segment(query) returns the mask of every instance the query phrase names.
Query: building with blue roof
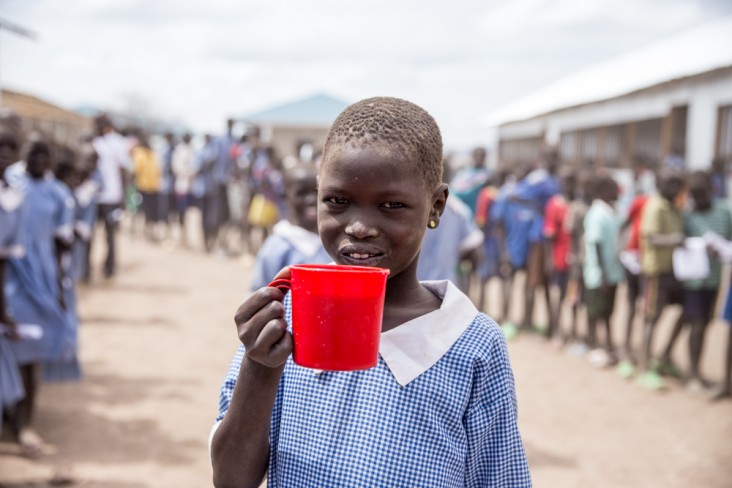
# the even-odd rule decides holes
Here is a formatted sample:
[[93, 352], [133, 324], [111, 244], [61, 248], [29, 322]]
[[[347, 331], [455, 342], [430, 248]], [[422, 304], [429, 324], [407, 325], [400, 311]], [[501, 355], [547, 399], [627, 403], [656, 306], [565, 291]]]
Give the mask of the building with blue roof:
[[315, 151], [322, 149], [329, 128], [341, 111], [347, 107], [348, 103], [325, 94], [317, 94], [312, 96], [275, 106], [246, 116], [235, 118], [237, 122], [260, 127], [262, 140], [274, 147], [276, 155], [281, 158], [296, 155], [300, 146], [306, 143], [311, 145]]

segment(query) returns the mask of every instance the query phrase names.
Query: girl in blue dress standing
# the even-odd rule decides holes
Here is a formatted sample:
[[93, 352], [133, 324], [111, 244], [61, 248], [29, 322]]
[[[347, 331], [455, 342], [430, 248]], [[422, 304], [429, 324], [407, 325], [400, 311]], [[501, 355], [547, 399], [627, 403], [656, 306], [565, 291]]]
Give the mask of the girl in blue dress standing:
[[12, 257], [22, 255], [23, 251], [21, 243], [21, 222], [23, 218], [24, 207], [24, 195], [19, 189], [10, 187], [5, 179], [5, 169], [17, 160], [19, 145], [17, 138], [11, 131], [3, 130], [0, 134], [0, 432], [2, 431], [3, 411], [8, 408], [14, 407], [24, 396], [24, 391], [18, 367], [10, 342], [18, 339], [17, 323], [9, 316], [4, 290], [5, 279], [8, 260]]
[[13, 342], [12, 346], [22, 377], [26, 396], [17, 406], [13, 421], [13, 425], [19, 442], [27, 455], [36, 456], [42, 453], [44, 443], [32, 427], [33, 416], [43, 362], [54, 362], [67, 358], [73, 351], [69, 347], [69, 340], [75, 326], [70, 320], [64, 306], [65, 301], [59, 279], [56, 248], [67, 246], [71, 240], [73, 203], [50, 173], [51, 163], [51, 149], [45, 141], [38, 140], [31, 143], [27, 153], [25, 170], [18, 182], [25, 192], [27, 208], [22, 221], [25, 256], [10, 258], [5, 288], [10, 314], [16, 322], [34, 324], [42, 327], [43, 335], [39, 340], [24, 340]]
[[[378, 364], [373, 368], [357, 371], [318, 371], [299, 366], [292, 361], [291, 300], [275, 287], [259, 288], [239, 308], [235, 317], [240, 346], [221, 390], [219, 415], [211, 435], [211, 453], [215, 486], [259, 486], [266, 473], [268, 487], [361, 486], [418, 487], [531, 487], [527, 462], [518, 429], [515, 390], [505, 339], [497, 323], [476, 309], [469, 298], [448, 280], [420, 282], [417, 278], [418, 259], [425, 230], [439, 227], [448, 195], [447, 185], [442, 182], [442, 139], [434, 119], [424, 109], [404, 100], [382, 97], [354, 103], [338, 116], [327, 136], [320, 169], [317, 210], [318, 229], [324, 248], [337, 264], [382, 267], [390, 271], [386, 286]], [[287, 278], [290, 271], [286, 267], [274, 278]]]
[[73, 246], [76, 241], [75, 229], [80, 215], [80, 207], [75, 199], [74, 189], [79, 186], [79, 172], [77, 168], [77, 157], [74, 151], [66, 148], [55, 165], [55, 183], [66, 205], [72, 207], [71, 220], [71, 234], [64, 230], [64, 235], [55, 237], [55, 247], [62, 307], [67, 317], [67, 330], [64, 334], [64, 340], [61, 353], [57, 359], [44, 361], [42, 369], [43, 381], [74, 381], [81, 378], [81, 368], [76, 354], [77, 348], [78, 321], [73, 252]]

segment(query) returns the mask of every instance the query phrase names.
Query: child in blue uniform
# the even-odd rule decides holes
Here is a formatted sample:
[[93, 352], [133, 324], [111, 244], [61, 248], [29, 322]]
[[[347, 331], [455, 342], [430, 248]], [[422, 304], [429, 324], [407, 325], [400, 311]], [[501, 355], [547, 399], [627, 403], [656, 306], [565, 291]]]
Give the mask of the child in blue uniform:
[[84, 144], [80, 147], [78, 177], [79, 183], [73, 190], [75, 203], [74, 230], [74, 241], [72, 247], [72, 273], [75, 280], [88, 283], [90, 278], [89, 250], [95, 223], [97, 219], [97, 199], [103, 184], [97, 165], [98, 155], [91, 144]]
[[8, 308], [5, 297], [4, 287], [7, 264], [9, 258], [23, 255], [22, 240], [22, 230], [21, 223], [24, 217], [24, 194], [20, 189], [10, 187], [5, 179], [5, 169], [17, 160], [19, 145], [17, 137], [10, 131], [3, 130], [0, 134], [0, 434], [2, 430], [3, 410], [12, 407], [24, 397], [24, 391], [20, 374], [10, 342], [12, 340], [18, 340], [17, 323], [8, 315]]
[[305, 263], [318, 264], [329, 263], [331, 260], [321, 243], [320, 237], [317, 233], [317, 172], [312, 165], [302, 163], [288, 169], [285, 174], [286, 200], [288, 208], [288, 218], [279, 221], [273, 228], [272, 234], [265, 241], [257, 254], [252, 273], [251, 290], [254, 291], [267, 285], [282, 268], [289, 265]]
[[78, 208], [73, 191], [79, 184], [79, 173], [77, 169], [77, 155], [67, 148], [54, 166], [55, 178], [54, 182], [67, 207], [71, 208], [70, 224], [72, 229], [64, 229], [63, 235], [55, 235], [55, 247], [58, 266], [59, 283], [61, 290], [62, 307], [67, 317], [67, 329], [63, 336], [63, 343], [61, 347], [61, 354], [55, 359], [45, 361], [42, 367], [43, 381], [75, 381], [81, 379], [81, 368], [77, 355], [78, 331], [78, 319], [73, 256], [73, 248]]
[[[477, 310], [468, 297], [449, 281], [419, 283], [415, 274], [424, 230], [438, 226], [449, 192], [442, 182], [442, 144], [439, 129], [430, 115], [414, 104], [395, 98], [371, 98], [350, 106], [334, 121], [325, 144], [319, 178], [318, 203], [318, 229], [325, 249], [338, 264], [374, 266], [389, 268], [378, 365], [368, 370], [345, 372], [318, 372], [292, 363], [292, 337], [287, 327], [291, 316], [290, 300], [277, 288], [266, 287], [254, 292], [239, 308], [235, 317], [242, 346], [235, 357], [221, 391], [220, 412], [210, 438], [215, 486], [258, 486], [266, 473], [268, 487], [357, 486], [493, 486], [531, 486], [531, 480], [517, 424], [517, 410], [513, 376], [502, 331], [494, 321]], [[283, 269], [277, 277], [289, 277], [289, 269]]]
[[72, 327], [65, 309], [62, 290], [59, 282], [56, 246], [64, 242], [70, 242], [73, 204], [49, 172], [51, 162], [49, 145], [42, 141], [36, 141], [30, 146], [26, 160], [26, 170], [19, 183], [23, 185], [26, 196], [26, 217], [21, 223], [24, 229], [23, 245], [26, 253], [22, 258], [10, 258], [5, 289], [11, 316], [16, 322], [40, 325], [44, 334], [40, 340], [24, 340], [12, 342], [12, 347], [22, 375], [26, 396], [18, 406], [14, 421], [14, 427], [20, 443], [27, 455], [34, 456], [42, 453], [42, 441], [31, 427], [40, 375], [40, 364], [46, 361], [56, 361], [62, 358]]

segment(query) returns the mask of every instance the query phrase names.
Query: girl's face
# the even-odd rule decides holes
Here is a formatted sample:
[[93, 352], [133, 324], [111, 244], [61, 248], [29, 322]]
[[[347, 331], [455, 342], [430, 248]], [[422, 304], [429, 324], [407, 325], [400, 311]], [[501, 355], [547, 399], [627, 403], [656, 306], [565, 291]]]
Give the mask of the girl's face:
[[417, 172], [417, 161], [409, 160], [390, 149], [389, 144], [380, 144], [367, 147], [336, 147], [324, 162], [320, 174], [318, 196], [318, 229], [324, 246], [329, 255], [339, 264], [382, 267], [390, 270], [390, 280], [407, 269], [415, 270], [424, 232], [430, 219], [438, 221], [446, 199], [446, 187], [442, 186], [436, 190], [428, 191], [421, 176]]
[[313, 232], [317, 232], [317, 177], [314, 170], [303, 168], [296, 168], [288, 175], [287, 182], [287, 199], [293, 223]]
[[45, 150], [36, 150], [32, 149], [27, 157], [27, 171], [32, 178], [38, 179], [43, 177], [48, 169], [50, 169], [50, 156]]

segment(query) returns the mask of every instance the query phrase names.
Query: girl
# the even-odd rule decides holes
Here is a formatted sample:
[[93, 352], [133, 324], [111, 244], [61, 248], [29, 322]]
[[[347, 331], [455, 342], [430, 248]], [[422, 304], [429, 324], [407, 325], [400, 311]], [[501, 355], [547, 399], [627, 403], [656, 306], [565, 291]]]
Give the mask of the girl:
[[[448, 196], [447, 184], [442, 183], [442, 144], [439, 129], [430, 115], [414, 104], [395, 98], [372, 98], [350, 105], [335, 121], [325, 143], [318, 188], [318, 231], [327, 253], [339, 264], [383, 267], [390, 270], [383, 313], [380, 358], [376, 367], [363, 371], [318, 373], [291, 362], [292, 338], [286, 321], [291, 317], [290, 303], [277, 288], [265, 287], [253, 293], [238, 310], [235, 318], [242, 346], [235, 357], [221, 392], [220, 413], [212, 434], [211, 449], [215, 486], [258, 486], [266, 472], [268, 486], [530, 486], [531, 481], [517, 425], [514, 383], [502, 330], [449, 281], [419, 282], [416, 276], [418, 257], [425, 229], [438, 227]], [[290, 271], [285, 267], [277, 277], [287, 277]]]
[[51, 154], [49, 145], [41, 140], [31, 143], [26, 159], [26, 169], [19, 182], [25, 189], [27, 209], [21, 225], [24, 231], [23, 245], [26, 253], [22, 258], [15, 257], [10, 259], [6, 281], [6, 296], [14, 320], [19, 323], [38, 324], [43, 330], [42, 338], [34, 341], [24, 340], [13, 342], [12, 347], [22, 375], [26, 396], [18, 405], [14, 420], [15, 433], [25, 453], [30, 456], [41, 455], [43, 448], [42, 441], [32, 428], [35, 401], [39, 385], [41, 363], [45, 361], [59, 361], [63, 353], [70, 354], [69, 340], [75, 332], [63, 305], [64, 299], [59, 283], [56, 248], [70, 245], [72, 232], [71, 221], [73, 202], [60, 189], [50, 172]]
[[17, 139], [11, 131], [3, 131], [0, 135], [0, 432], [2, 431], [3, 409], [12, 407], [23, 398], [24, 392], [19, 370], [13, 352], [10, 341], [19, 339], [16, 322], [9, 316], [4, 290], [7, 262], [10, 257], [22, 255], [23, 250], [21, 243], [21, 222], [24, 218], [24, 195], [19, 189], [10, 187], [5, 179], [6, 174], [5, 169], [17, 160], [19, 144]]

